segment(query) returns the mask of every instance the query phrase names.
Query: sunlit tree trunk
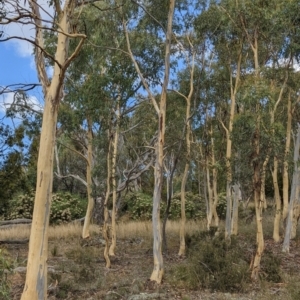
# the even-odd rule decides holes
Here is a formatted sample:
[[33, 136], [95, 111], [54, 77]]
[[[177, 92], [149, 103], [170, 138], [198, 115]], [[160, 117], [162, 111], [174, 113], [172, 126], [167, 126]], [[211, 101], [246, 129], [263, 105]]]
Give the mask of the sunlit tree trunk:
[[274, 164], [272, 172], [273, 183], [274, 189], [274, 195], [276, 208], [274, 221], [273, 238], [275, 242], [280, 242], [280, 229], [281, 209], [281, 200], [278, 183], [278, 174], [277, 176], [278, 170], [278, 160], [276, 155], [274, 158]]
[[[242, 52], [241, 50], [238, 57], [236, 74], [235, 83], [233, 81], [233, 75], [231, 71], [230, 76], [230, 91], [231, 95], [230, 112], [228, 128], [221, 122], [222, 125], [225, 130], [226, 134], [226, 203], [227, 205], [226, 210], [225, 233], [225, 238], [230, 240], [231, 234], [231, 230], [232, 226], [237, 228], [237, 224], [232, 224], [232, 195], [231, 191], [232, 181], [232, 166], [231, 162], [232, 154], [232, 142], [231, 135], [233, 128], [233, 122], [235, 113], [236, 99], [236, 95], [239, 87], [240, 79], [240, 74], [242, 58]], [[242, 42], [241, 44], [241, 48], [242, 50]]]
[[266, 172], [267, 166], [269, 162], [270, 157], [268, 153], [262, 165], [261, 178], [261, 185], [260, 200], [262, 204], [264, 209], [267, 209], [267, 204], [265, 192], [265, 188]]
[[87, 238], [91, 235], [90, 234], [89, 230], [93, 211], [94, 207], [94, 199], [92, 196], [92, 177], [93, 155], [93, 137], [92, 126], [92, 122], [89, 116], [87, 118], [88, 129], [87, 136], [87, 160], [86, 175], [87, 187], [88, 203], [82, 234], [82, 238]]
[[241, 200], [241, 196], [240, 185], [237, 183], [236, 182], [233, 186], [233, 200], [232, 215], [231, 234], [233, 235], [237, 235], [238, 233], [238, 223], [239, 201]]
[[23, 292], [21, 298], [23, 300], [42, 300], [47, 298], [47, 268], [48, 246], [48, 230], [52, 193], [54, 152], [57, 118], [59, 103], [63, 96], [62, 91], [64, 76], [66, 70], [73, 58], [75, 58], [83, 42], [85, 36], [81, 36], [81, 41], [72, 55], [68, 58], [68, 50], [70, 27], [69, 21], [72, 15], [75, 5], [74, 1], [69, 0], [65, 2], [63, 11], [56, 2], [57, 22], [61, 32], [57, 34], [57, 44], [53, 76], [50, 82], [47, 76], [43, 49], [44, 49], [42, 23], [40, 13], [40, 6], [34, 1], [28, 1], [34, 16], [34, 20], [36, 27], [36, 43], [35, 56], [36, 65], [39, 77], [43, 87], [45, 102], [40, 140], [37, 170], [37, 177], [35, 201], [30, 238], [27, 265], [27, 273]]
[[289, 157], [291, 138], [292, 117], [291, 100], [291, 92], [289, 91], [288, 95], [287, 116], [286, 138], [285, 141], [285, 149], [283, 167], [283, 173], [282, 177], [283, 185], [283, 208], [282, 217], [283, 221], [285, 221], [287, 216], [288, 211], [289, 193], [289, 175], [288, 171], [289, 167]]
[[104, 253], [104, 257], [106, 262], [106, 268], [110, 268], [111, 266], [111, 262], [109, 256], [109, 246], [110, 242], [109, 231], [109, 219], [108, 202], [110, 194], [111, 177], [112, 173], [111, 168], [111, 158], [112, 138], [110, 130], [109, 132], [108, 139], [109, 139], [108, 143], [107, 162], [107, 172], [106, 187], [106, 191], [104, 203], [104, 219], [103, 230], [102, 234], [105, 241]]
[[210, 215], [211, 222], [212, 224], [214, 220], [214, 226], [218, 227], [219, 225], [219, 218], [217, 214], [216, 208], [218, 204], [218, 197], [217, 184], [218, 180], [217, 175], [218, 171], [217, 171], [215, 155], [215, 149], [213, 137], [211, 141], [212, 155], [212, 166], [213, 164], [212, 173], [212, 201], [210, 211], [211, 217]]
[[116, 243], [116, 211], [117, 189], [117, 184], [116, 175], [118, 147], [119, 133], [120, 111], [120, 96], [118, 96], [116, 114], [116, 121], [114, 133], [113, 143], [113, 147], [112, 168], [112, 185], [113, 193], [112, 198], [113, 202], [112, 213], [112, 220], [111, 228], [112, 242], [109, 251], [109, 255], [114, 257], [115, 253]]
[[294, 151], [294, 171], [293, 175], [291, 192], [290, 197], [290, 201], [288, 210], [287, 221], [282, 251], [285, 252], [289, 252], [290, 241], [291, 237], [293, 222], [295, 211], [298, 207], [295, 205], [298, 201], [299, 195], [299, 185], [300, 171], [299, 160], [300, 138], [300, 125], [298, 124], [297, 138], [296, 141]]

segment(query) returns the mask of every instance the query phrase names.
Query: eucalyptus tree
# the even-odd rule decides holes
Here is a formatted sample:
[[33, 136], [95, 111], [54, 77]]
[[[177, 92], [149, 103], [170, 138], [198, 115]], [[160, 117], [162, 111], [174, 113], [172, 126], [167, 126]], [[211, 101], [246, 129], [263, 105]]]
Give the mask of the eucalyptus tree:
[[[137, 59], [136, 52], [132, 49], [131, 44], [130, 34], [135, 32], [130, 28], [133, 23], [129, 23], [128, 16], [129, 15], [123, 14], [123, 27], [127, 43], [127, 50], [132, 61], [141, 80], [156, 111], [158, 120], [158, 139], [155, 147], [156, 157], [154, 176], [155, 178], [153, 198], [153, 210], [152, 214], [153, 232], [153, 246], [154, 268], [150, 279], [159, 283], [161, 283], [164, 271], [162, 252], [162, 244], [160, 220], [160, 207], [162, 187], [163, 173], [164, 142], [165, 136], [167, 91], [170, 73], [170, 57], [172, 33], [172, 27], [175, 5], [175, 1], [171, 0], [170, 2], [158, 3], [155, 1], [148, 2], [146, 7], [138, 5], [143, 11], [147, 10], [147, 14], [146, 17], [150, 17], [151, 21], [153, 21], [154, 11], [156, 11], [155, 18], [160, 17], [162, 22], [162, 28], [158, 27], [165, 36], [164, 43], [165, 49], [164, 78], [161, 87], [161, 95], [159, 105], [155, 98], [141, 66]], [[143, 34], [150, 31], [151, 27], [151, 22], [147, 29], [144, 22], [147, 18], [142, 18], [140, 22], [135, 20], [134, 22], [140, 26], [144, 27]], [[155, 38], [155, 43], [159, 40], [158, 36], [149, 36], [149, 38]], [[161, 56], [160, 55], [154, 59], [158, 60]], [[153, 44], [152, 49], [156, 48]], [[155, 24], [154, 29], [158, 26]]]
[[[198, 17], [196, 24], [196, 28], [199, 35], [203, 35], [211, 44], [214, 50], [219, 67], [223, 69], [223, 73], [228, 81], [227, 87], [228, 89], [228, 95], [223, 95], [229, 99], [225, 99], [223, 107], [217, 104], [217, 117], [226, 134], [226, 197], [227, 207], [226, 216], [225, 237], [230, 239], [231, 233], [237, 234], [237, 204], [233, 205], [236, 209], [233, 210], [232, 199], [232, 188], [233, 184], [232, 165], [232, 140], [231, 136], [233, 128], [233, 122], [236, 110], [236, 97], [240, 84], [244, 39], [240, 28], [236, 27], [233, 20], [237, 16], [227, 15], [235, 12], [233, 7], [228, 3], [224, 3], [227, 7], [223, 7], [223, 1], [218, 5], [212, 5]], [[229, 9], [233, 12], [224, 13], [223, 9]], [[215, 19], [215, 23], [210, 21]], [[224, 113], [226, 118], [224, 121]]]
[[[250, 61], [253, 69], [252, 74], [249, 78], [251, 80], [247, 87], [245, 98], [250, 100], [255, 114], [254, 118], [253, 131], [251, 141], [252, 152], [251, 157], [251, 163], [253, 167], [253, 186], [257, 228], [257, 251], [252, 266], [252, 278], [257, 280], [260, 267], [261, 258], [264, 248], [264, 242], [262, 220], [263, 199], [261, 197], [261, 182], [262, 162], [262, 155], [268, 155], [268, 153], [263, 153], [262, 142], [263, 142], [262, 113], [266, 99], [268, 99], [269, 93], [268, 80], [263, 75], [262, 71], [266, 68], [268, 63], [272, 62], [272, 56], [270, 59], [270, 49], [275, 49], [278, 44], [278, 37], [277, 33], [278, 27], [277, 22], [279, 21], [278, 14], [281, 10], [284, 3], [276, 1], [272, 2], [250, 1], [245, 1], [244, 6], [236, 4], [237, 14], [237, 23], [244, 33], [245, 43], [250, 52], [249, 53], [252, 57]], [[283, 37], [279, 35], [280, 41]], [[225, 8], [225, 13], [229, 13]]]
[[[86, 36], [72, 31], [70, 22], [77, 4], [74, 0], [66, 1], [62, 7], [59, 1], [53, 1], [52, 6], [54, 11], [53, 15], [47, 13], [47, 19], [43, 19], [42, 14], [43, 9], [40, 2], [32, 1], [28, 1], [29, 7], [23, 5], [18, 1], [11, 0], [5, 3], [11, 13], [1, 17], [0, 23], [5, 25], [10, 23], [29, 24], [34, 28], [36, 34], [34, 39], [18, 36], [2, 37], [2, 41], [17, 38], [25, 40], [31, 43], [35, 46], [35, 61], [39, 79], [42, 85], [45, 103], [43, 116], [37, 172], [37, 178], [35, 202], [33, 217], [33, 225], [31, 229], [31, 234], [28, 257], [26, 280], [22, 299], [46, 299], [47, 295], [47, 277], [48, 227], [50, 211], [52, 187], [53, 175], [53, 155], [57, 118], [58, 107], [63, 95], [62, 90], [65, 74], [70, 64], [78, 54], [82, 46]], [[45, 30], [56, 31], [56, 47], [55, 56], [52, 56], [46, 51], [43, 38], [43, 33]], [[46, 71], [45, 55], [49, 57], [55, 62], [52, 79], [50, 79]], [[78, 38], [79, 41], [75, 50], [70, 56], [68, 52], [68, 46], [70, 38]]]

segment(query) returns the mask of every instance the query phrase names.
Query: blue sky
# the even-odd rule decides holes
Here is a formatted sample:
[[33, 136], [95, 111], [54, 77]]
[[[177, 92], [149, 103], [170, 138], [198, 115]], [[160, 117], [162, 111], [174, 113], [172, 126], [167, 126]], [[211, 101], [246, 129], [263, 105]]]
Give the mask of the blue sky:
[[5, 86], [9, 84], [21, 82], [24, 83], [28, 83], [37, 82], [36, 72], [33, 65], [33, 57], [28, 55], [24, 56], [21, 56], [17, 49], [17, 44], [8, 42], [0, 43], [0, 85]]
[[[4, 87], [11, 84], [22, 83], [24, 84], [29, 83], [38, 83], [37, 73], [36, 72], [33, 53], [33, 46], [26, 41], [15, 39], [0, 43], [0, 87]], [[32, 24], [21, 24], [11, 23], [0, 28], [5, 34], [1, 38], [6, 38], [14, 36], [24, 37], [30, 39], [34, 39], [35, 31]], [[42, 18], [47, 19], [52, 15], [53, 9], [49, 8], [48, 0], [39, 0], [39, 4], [42, 8], [41, 13]], [[27, 92], [32, 103], [43, 103], [43, 96], [40, 88]], [[3, 117], [5, 112], [4, 107], [13, 100], [13, 94], [6, 94], [3, 96], [0, 95], [0, 117]], [[4, 2], [6, 11], [14, 11], [14, 9], [8, 2]], [[21, 5], [25, 5], [25, 9], [28, 9], [28, 4], [25, 0], [24, 4], [22, 1], [18, 3]], [[13, 12], [11, 16], [14, 16]]]
[[[12, 84], [23, 83], [25, 84], [30, 83], [38, 83], [37, 75], [34, 63], [34, 58], [32, 54], [32, 47], [25, 42], [19, 43], [21, 42], [13, 41], [0, 43], [0, 87], [2, 88]], [[5, 109], [13, 100], [13, 92], [8, 94], [0, 95], [0, 118], [5, 117]], [[29, 91], [28, 94], [32, 103], [41, 103], [43, 98], [42, 96], [41, 89], [37, 87], [37, 89]], [[6, 120], [7, 123], [10, 123], [10, 120]]]

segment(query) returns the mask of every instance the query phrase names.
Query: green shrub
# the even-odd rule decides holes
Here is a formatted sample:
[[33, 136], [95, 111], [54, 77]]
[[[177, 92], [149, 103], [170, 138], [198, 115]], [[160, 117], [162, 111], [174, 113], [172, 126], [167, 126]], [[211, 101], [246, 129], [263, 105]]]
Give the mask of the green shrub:
[[[153, 200], [152, 196], [142, 193], [128, 193], [125, 198], [125, 203], [123, 211], [129, 212], [131, 218], [135, 220], [150, 220], [152, 216]], [[198, 219], [206, 217], [206, 209], [204, 201], [200, 199], [199, 195], [195, 195], [191, 193], [186, 193], [186, 215], [187, 219]], [[180, 192], [174, 195], [171, 201], [170, 213], [169, 218], [175, 220], [180, 218], [181, 212], [181, 203]], [[161, 217], [163, 217], [166, 207], [166, 203], [162, 200], [160, 209], [161, 213]]]
[[85, 212], [85, 207], [82, 202], [78, 197], [74, 196], [69, 193], [56, 193], [58, 194], [53, 194], [52, 199], [50, 219], [50, 222], [56, 224], [64, 223], [76, 219], [83, 217]]
[[[71, 221], [71, 220], [83, 217], [85, 212], [86, 207], [86, 203], [79, 198], [69, 193], [57, 193], [52, 195], [52, 199], [50, 217], [50, 223], [58, 224]], [[25, 218], [31, 219], [33, 211], [34, 204], [35, 192], [31, 191], [30, 193], [18, 196], [11, 201], [6, 219], [10, 219]]]
[[[186, 201], [185, 206], [186, 218], [189, 219], [198, 219], [205, 218], [206, 216], [206, 206], [204, 201], [199, 196], [194, 194], [190, 192], [186, 192]], [[169, 218], [172, 219], [179, 219], [181, 216], [181, 195], [180, 193], [176, 193], [173, 197], [172, 199]]]
[[135, 220], [150, 220], [152, 215], [152, 197], [149, 195], [142, 193], [130, 193], [126, 195], [125, 200], [125, 208], [129, 213], [131, 218]]

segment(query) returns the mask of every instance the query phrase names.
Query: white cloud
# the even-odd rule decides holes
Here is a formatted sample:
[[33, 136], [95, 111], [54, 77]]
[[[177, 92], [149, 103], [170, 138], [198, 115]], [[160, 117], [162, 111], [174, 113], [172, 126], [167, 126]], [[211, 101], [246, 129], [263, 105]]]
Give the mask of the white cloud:
[[[34, 24], [22, 24], [12, 23], [2, 27], [4, 34], [3, 38], [15, 36], [22, 38], [26, 38], [29, 39], [34, 40], [35, 34]], [[28, 57], [32, 56], [33, 52], [33, 46], [31, 43], [24, 40], [17, 39], [13, 39], [5, 43], [8, 47], [12, 47], [20, 57]], [[42, 0], [37, 3], [43, 8], [40, 9], [41, 17], [45, 20], [50, 20], [53, 15], [53, 8], [49, 7], [48, 0]], [[10, 1], [5, 1], [5, 10], [14, 12], [14, 8]], [[24, 1], [25, 5], [23, 6], [25, 9], [29, 9], [28, 1]], [[23, 1], [18, 3], [21, 7]], [[11, 16], [16, 15], [13, 13], [11, 13]]]
[[41, 104], [35, 96], [31, 95], [27, 95], [26, 98], [22, 97], [19, 101], [16, 97], [16, 94], [12, 92], [11, 93], [7, 93], [3, 95], [0, 103], [0, 112], [4, 114], [6, 113], [7, 109], [9, 109], [12, 105], [13, 104], [19, 104], [24, 107], [28, 107], [37, 112], [42, 112], [43, 108]]

